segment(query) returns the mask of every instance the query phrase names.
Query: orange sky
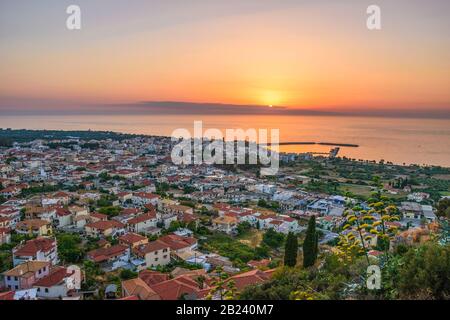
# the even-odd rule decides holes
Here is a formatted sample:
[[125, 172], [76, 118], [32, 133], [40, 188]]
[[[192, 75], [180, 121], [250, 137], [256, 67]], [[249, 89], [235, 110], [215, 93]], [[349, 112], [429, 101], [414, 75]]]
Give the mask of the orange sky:
[[448, 19], [438, 13], [448, 6], [448, 2], [435, 1], [434, 8], [423, 7], [425, 2], [408, 1], [412, 7], [405, 15], [405, 1], [382, 1], [383, 27], [382, 31], [367, 31], [365, 24], [365, 1], [343, 1], [337, 5], [335, 1], [319, 1], [315, 4], [291, 1], [249, 1], [247, 6], [240, 8], [234, 0], [230, 6], [218, 1], [197, 1], [193, 9], [182, 2], [170, 5], [157, 1], [151, 3], [138, 1], [126, 10], [112, 1], [108, 11], [88, 1], [79, 1], [83, 14], [83, 30], [71, 32], [64, 29], [64, 7], [36, 7], [35, 22], [41, 27], [33, 27], [33, 20], [16, 27], [25, 18], [22, 9], [11, 1], [3, 3], [2, 27], [0, 50], [0, 96], [19, 100], [23, 98], [69, 100], [84, 103], [115, 103], [156, 100], [274, 105], [316, 109], [345, 108], [433, 108], [448, 109], [450, 105], [450, 53]]

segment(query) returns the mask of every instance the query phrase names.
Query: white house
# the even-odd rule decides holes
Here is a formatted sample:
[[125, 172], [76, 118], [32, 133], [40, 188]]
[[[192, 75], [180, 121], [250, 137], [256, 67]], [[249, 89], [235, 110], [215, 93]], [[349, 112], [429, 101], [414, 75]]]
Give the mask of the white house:
[[67, 209], [62, 208], [58, 208], [57, 210], [56, 208], [56, 215], [55, 219], [57, 227], [63, 227], [67, 226], [72, 225], [73, 221], [73, 217], [74, 215]]
[[138, 192], [133, 194], [132, 200], [134, 204], [141, 205], [151, 204], [156, 207], [160, 204], [160, 199], [159, 195], [157, 195], [150, 193], [142, 192]]
[[40, 298], [45, 298], [49, 299], [62, 298], [67, 297], [71, 291], [78, 290], [80, 289], [81, 277], [81, 272], [79, 268], [67, 268], [59, 266], [51, 269], [49, 275], [39, 280], [32, 286], [37, 289], [37, 296]]
[[38, 238], [30, 240], [23, 244], [20, 244], [12, 249], [13, 259], [13, 265], [16, 266], [25, 262], [30, 261], [47, 261], [54, 265], [58, 264], [57, 242], [55, 238], [39, 237]]
[[153, 241], [149, 243], [138, 247], [133, 250], [136, 255], [141, 258], [145, 259], [145, 264], [147, 268], [151, 268], [156, 267], [161, 265], [165, 265], [169, 264], [171, 259], [170, 256], [170, 247], [166, 243], [159, 241]]
[[149, 213], [139, 215], [131, 219], [126, 222], [128, 230], [135, 233], [145, 233], [149, 228], [153, 228], [156, 227], [158, 220], [155, 213], [153, 213], [149, 212]]

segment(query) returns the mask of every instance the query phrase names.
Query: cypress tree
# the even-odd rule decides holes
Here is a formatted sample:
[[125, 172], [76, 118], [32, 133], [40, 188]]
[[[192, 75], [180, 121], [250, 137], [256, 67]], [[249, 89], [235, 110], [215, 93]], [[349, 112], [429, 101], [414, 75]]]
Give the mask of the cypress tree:
[[316, 231], [316, 225], [315, 216], [312, 216], [309, 220], [305, 238], [303, 245], [303, 265], [305, 268], [314, 265], [317, 258], [318, 252], [318, 235]]
[[296, 265], [297, 261], [298, 245], [298, 241], [297, 236], [290, 232], [289, 231], [286, 241], [285, 248], [284, 265], [286, 266], [293, 267]]

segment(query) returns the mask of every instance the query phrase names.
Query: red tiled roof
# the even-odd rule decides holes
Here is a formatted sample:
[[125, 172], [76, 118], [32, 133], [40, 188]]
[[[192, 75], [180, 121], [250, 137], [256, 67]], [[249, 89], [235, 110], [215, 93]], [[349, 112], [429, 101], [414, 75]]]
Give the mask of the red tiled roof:
[[91, 213], [90, 216], [101, 220], [104, 220], [108, 218], [108, 216], [104, 214], [98, 213]]
[[109, 220], [105, 221], [99, 221], [87, 224], [86, 227], [89, 227], [94, 228], [100, 230], [106, 230], [112, 228], [123, 228], [124, 226], [123, 224], [117, 221], [113, 220]]
[[230, 212], [226, 212], [225, 211], [224, 216], [235, 218], [239, 217], [238, 216], [238, 213], [234, 212], [232, 212], [228, 211]]
[[56, 193], [52, 196], [60, 198], [61, 197], [70, 197], [70, 195], [64, 192], [58, 192]]
[[255, 268], [262, 267], [266, 267], [270, 262], [270, 260], [268, 259], [264, 259], [262, 260], [252, 260], [247, 263], [247, 265], [252, 267]]
[[246, 286], [262, 283], [269, 280], [271, 276], [271, 275], [258, 269], [257, 269], [249, 271], [231, 277], [226, 281], [230, 281], [233, 280], [238, 291], [239, 291], [243, 290]]
[[267, 215], [265, 216], [259, 216], [258, 219], [261, 220], [273, 219], [275, 217]]
[[31, 228], [35, 230], [45, 225], [50, 225], [50, 222], [46, 221], [47, 220], [35, 219], [27, 219], [29, 220], [24, 220], [17, 223], [16, 227], [17, 229], [24, 228], [22, 229], [28, 228], [26, 229]]
[[271, 224], [276, 225], [280, 225], [284, 222], [278, 220], [274, 220], [269, 223]]
[[198, 216], [197, 216], [194, 214], [182, 214], [178, 216], [178, 218], [179, 220], [185, 223], [189, 223], [198, 220]]
[[119, 240], [128, 244], [133, 244], [141, 241], [147, 239], [147, 238], [138, 234], [132, 233], [128, 233], [119, 237]]
[[72, 214], [71, 213], [69, 210], [62, 208], [57, 208], [56, 210], [56, 214], [61, 217], [63, 216], [67, 216]]
[[136, 279], [125, 280], [127, 281], [122, 281], [122, 288], [125, 293], [126, 294], [130, 296], [134, 296], [138, 298], [140, 300], [161, 300], [161, 299], [157, 293], [146, 284], [143, 280], [139, 278], [134, 278]]
[[101, 240], [97, 241], [97, 245], [102, 246], [109, 244], [110, 244], [109, 241], [108, 241], [105, 239], [99, 239]]
[[193, 279], [187, 276], [183, 275], [176, 278], [169, 280], [150, 286], [161, 298], [163, 300], [178, 300], [182, 296], [186, 294], [190, 295], [195, 294], [197, 298], [201, 298], [205, 296], [210, 289], [206, 290], [203, 290], [198, 287], [198, 283]]
[[35, 283], [34, 286], [45, 287], [51, 287], [56, 285], [60, 283], [65, 278], [71, 274], [67, 274], [67, 269], [63, 267], [56, 267], [52, 269], [51, 268], [49, 275], [42, 278]]
[[144, 270], [139, 273], [139, 278], [143, 280], [146, 284], [150, 286], [169, 280], [169, 275], [167, 274], [149, 270]]
[[132, 224], [136, 224], [147, 221], [147, 220], [151, 220], [156, 219], [156, 214], [154, 213], [149, 213], [151, 212], [144, 214], [143, 214], [131, 219], [127, 222], [127, 224], [132, 225]]
[[13, 291], [7, 291], [9, 292], [4, 292], [0, 293], [0, 300], [14, 300], [14, 298], [15, 292]]
[[135, 193], [134, 196], [141, 198], [152, 199], [156, 199], [161, 198], [159, 197], [161, 196], [157, 195], [151, 193], [141, 192], [137, 192], [139, 193]]
[[140, 254], [143, 255], [147, 253], [156, 251], [164, 249], [170, 248], [170, 246], [163, 242], [159, 240], [157, 240], [148, 243], [144, 245], [139, 246], [139, 248], [136, 248], [135, 251]]
[[95, 262], [102, 262], [121, 255], [128, 249], [128, 247], [123, 245], [116, 245], [108, 248], [98, 248], [100, 249], [93, 250], [87, 253], [88, 257], [94, 261]]
[[52, 249], [56, 248], [56, 242], [54, 239], [48, 238], [35, 238], [37, 239], [30, 240], [26, 242], [23, 246], [18, 246], [16, 251], [14, 251], [14, 255], [17, 256], [35, 256], [39, 250], [40, 251], [47, 252], [52, 250]]
[[154, 205], [150, 203], [146, 204], [144, 206], [149, 212], [157, 214], [156, 213], [156, 209]]
[[243, 213], [239, 213], [238, 216], [242, 217], [249, 216], [253, 214], [252, 212], [241, 212]]
[[11, 229], [10, 228], [6, 228], [0, 227], [0, 234], [7, 234], [11, 233]]
[[117, 299], [118, 300], [138, 300], [140, 299], [136, 296], [134, 295], [130, 295], [132, 296], [129, 296]]
[[173, 234], [172, 234], [161, 237], [157, 240], [160, 241], [168, 245], [171, 249], [172, 250], [177, 250], [192, 246], [196, 243], [197, 243], [197, 239], [190, 237], [184, 237]]
[[125, 208], [127, 209], [123, 209], [121, 212], [122, 215], [133, 215], [143, 212], [139, 209], [137, 208]]
[[131, 192], [120, 192], [116, 195], [119, 197], [122, 197], [132, 194]]

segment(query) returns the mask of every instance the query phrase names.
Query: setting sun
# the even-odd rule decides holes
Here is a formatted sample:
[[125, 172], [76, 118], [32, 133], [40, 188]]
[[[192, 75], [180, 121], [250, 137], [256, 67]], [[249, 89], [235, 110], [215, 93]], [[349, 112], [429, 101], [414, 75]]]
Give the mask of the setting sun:
[[278, 105], [278, 106], [283, 105], [283, 101], [282, 96], [280, 92], [271, 90], [272, 91], [267, 91], [263, 93], [261, 100], [262, 104], [266, 105], [271, 108]]

